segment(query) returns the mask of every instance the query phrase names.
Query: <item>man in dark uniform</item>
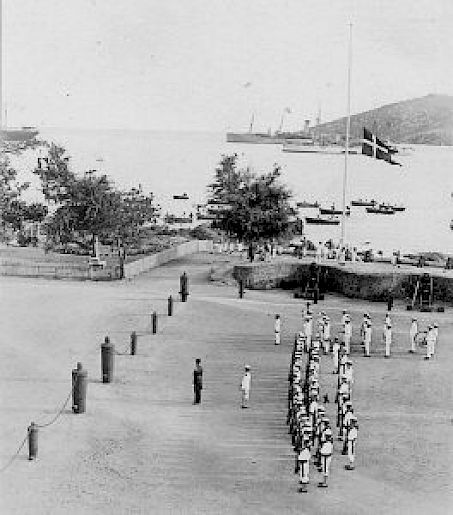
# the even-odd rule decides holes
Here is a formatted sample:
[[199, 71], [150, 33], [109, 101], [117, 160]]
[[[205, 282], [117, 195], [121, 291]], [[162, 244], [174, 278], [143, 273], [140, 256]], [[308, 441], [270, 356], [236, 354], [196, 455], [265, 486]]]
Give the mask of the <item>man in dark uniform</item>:
[[201, 364], [201, 359], [196, 359], [195, 363], [195, 367], [193, 373], [194, 398], [194, 404], [200, 404], [201, 402], [202, 379], [203, 370]]

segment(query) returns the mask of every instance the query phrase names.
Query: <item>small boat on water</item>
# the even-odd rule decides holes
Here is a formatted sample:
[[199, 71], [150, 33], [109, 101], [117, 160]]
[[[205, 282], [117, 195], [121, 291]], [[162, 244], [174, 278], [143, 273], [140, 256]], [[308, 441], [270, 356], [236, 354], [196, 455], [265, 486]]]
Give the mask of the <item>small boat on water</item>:
[[[336, 210], [334, 205], [330, 208], [320, 208], [319, 210], [321, 215], [342, 215], [342, 210], [337, 209]], [[346, 217], [350, 215], [350, 208], [348, 205], [345, 210]]]
[[188, 200], [189, 198], [188, 194], [185, 192], [182, 194], [177, 194], [173, 195], [173, 199], [178, 200]]
[[379, 207], [367, 207], [366, 210], [369, 213], [376, 214], [380, 214], [391, 215], [395, 214], [395, 210], [390, 206], [382, 205], [377, 206]]
[[406, 207], [402, 206], [390, 205], [387, 207], [391, 207], [395, 212], [402, 212], [406, 210]]
[[305, 201], [300, 201], [302, 202], [297, 202], [296, 205], [299, 208], [319, 208], [320, 206], [318, 202], [317, 201], [313, 202]]
[[352, 200], [351, 203], [352, 206], [369, 207], [374, 207], [377, 203], [374, 199], [370, 200], [371, 201], [359, 199], [357, 200]]
[[334, 217], [324, 218], [319, 215], [316, 217], [305, 217], [305, 220], [307, 224], [323, 225], [338, 225], [340, 222], [340, 220]]

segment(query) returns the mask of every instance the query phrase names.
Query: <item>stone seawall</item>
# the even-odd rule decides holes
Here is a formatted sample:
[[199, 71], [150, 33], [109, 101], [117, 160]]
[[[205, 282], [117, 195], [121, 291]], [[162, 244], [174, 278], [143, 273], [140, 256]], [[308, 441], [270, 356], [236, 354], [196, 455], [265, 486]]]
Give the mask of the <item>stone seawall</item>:
[[[453, 272], [441, 270], [437, 268], [393, 267], [389, 265], [370, 263], [349, 263], [344, 266], [334, 263], [322, 263], [321, 268], [321, 276], [327, 292], [339, 293], [349, 297], [378, 301], [384, 301], [388, 298], [389, 292], [393, 291], [393, 298], [406, 299], [410, 297], [419, 276], [424, 273], [429, 273], [433, 279], [434, 301], [453, 304]], [[253, 289], [290, 288], [304, 287], [308, 279], [310, 262], [291, 261], [287, 260], [268, 263], [251, 263], [236, 265], [232, 274], [236, 280], [243, 279], [247, 288]]]

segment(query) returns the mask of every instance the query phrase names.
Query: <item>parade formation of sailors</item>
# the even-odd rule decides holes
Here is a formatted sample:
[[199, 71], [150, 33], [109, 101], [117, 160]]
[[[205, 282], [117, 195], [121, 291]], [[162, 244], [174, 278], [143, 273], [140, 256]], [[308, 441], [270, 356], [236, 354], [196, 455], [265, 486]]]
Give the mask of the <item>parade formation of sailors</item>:
[[[341, 454], [347, 457], [346, 470], [354, 471], [359, 426], [353, 403], [354, 365], [350, 357], [353, 334], [351, 315], [343, 309], [338, 336], [332, 336], [332, 330], [329, 316], [323, 311], [319, 312], [314, 323], [312, 315], [307, 305], [307, 310], [302, 313], [303, 326], [295, 336], [289, 375], [288, 404], [287, 422], [295, 455], [295, 471], [298, 475], [301, 492], [307, 492], [313, 464], [322, 475], [322, 479], [317, 486], [324, 488], [328, 487], [331, 462], [334, 455], [334, 437], [331, 423], [325, 405], [328, 401], [328, 395], [322, 389], [320, 370], [321, 366], [320, 354], [327, 355], [332, 354], [333, 373], [337, 375], [336, 395], [335, 399], [337, 411], [336, 423], [338, 440], [342, 442]], [[364, 356], [370, 358], [372, 350], [372, 321], [369, 313], [364, 313], [360, 328], [360, 340]], [[425, 359], [429, 360], [434, 356], [438, 337], [438, 324], [430, 324], [426, 334], [426, 354]], [[385, 358], [391, 357], [392, 339], [392, 323], [390, 314], [386, 313], [383, 334]], [[415, 353], [417, 336], [419, 332], [418, 321], [413, 317], [409, 330], [410, 352]]]

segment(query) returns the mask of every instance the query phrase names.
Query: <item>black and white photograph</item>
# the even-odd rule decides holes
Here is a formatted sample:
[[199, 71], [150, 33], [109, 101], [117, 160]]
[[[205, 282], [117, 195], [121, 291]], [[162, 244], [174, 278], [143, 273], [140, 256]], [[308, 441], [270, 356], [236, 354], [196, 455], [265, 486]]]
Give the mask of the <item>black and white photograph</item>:
[[5, 515], [325, 515], [445, 515], [453, 512], [453, 1], [441, 0], [0, 0], [0, 514]]

